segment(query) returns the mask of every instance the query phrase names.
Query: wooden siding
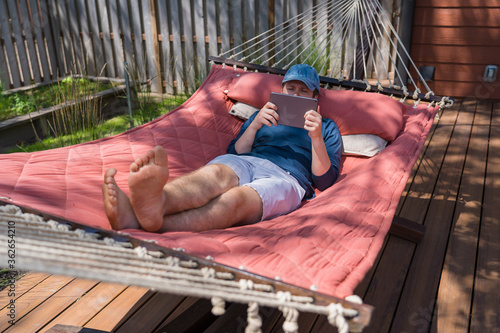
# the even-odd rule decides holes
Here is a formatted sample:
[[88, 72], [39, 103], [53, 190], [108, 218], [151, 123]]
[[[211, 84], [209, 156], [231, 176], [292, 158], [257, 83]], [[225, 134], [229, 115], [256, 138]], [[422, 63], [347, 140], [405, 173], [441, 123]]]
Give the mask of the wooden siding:
[[445, 95], [462, 98], [469, 97], [484, 99], [500, 99], [500, 74], [495, 82], [485, 82], [483, 78], [484, 72], [487, 65], [496, 65], [500, 67], [500, 1], [472, 0], [465, 1], [453, 0], [422, 0], [416, 2], [414, 13], [411, 53], [412, 58], [418, 66], [436, 66], [434, 81], [429, 82], [430, 88], [438, 95]]

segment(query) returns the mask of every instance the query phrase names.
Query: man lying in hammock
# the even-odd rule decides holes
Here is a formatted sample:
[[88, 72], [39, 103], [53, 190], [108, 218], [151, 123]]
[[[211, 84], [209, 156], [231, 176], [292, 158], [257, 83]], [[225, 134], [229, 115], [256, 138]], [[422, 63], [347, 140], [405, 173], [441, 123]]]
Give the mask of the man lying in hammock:
[[[130, 167], [129, 182], [130, 198], [119, 188], [114, 179], [117, 169], [111, 168], [105, 171], [103, 189], [105, 211], [112, 227], [116, 230], [134, 228], [140, 228], [152, 232], [183, 231], [200, 231], [253, 223], [288, 213], [298, 208], [303, 200], [314, 196], [313, 185], [322, 191], [332, 185], [338, 177], [342, 146], [341, 136], [335, 123], [331, 120], [322, 118], [318, 112], [310, 110], [304, 114], [304, 128], [278, 125], [279, 116], [276, 105], [269, 102], [259, 111], [254, 113], [242, 126], [237, 138], [230, 143], [227, 154], [219, 156], [200, 169], [169, 182], [168, 157], [164, 147], [158, 146], [133, 162]], [[282, 92], [291, 95], [317, 98], [320, 89], [319, 78], [315, 68], [302, 64], [290, 68], [283, 79]]]

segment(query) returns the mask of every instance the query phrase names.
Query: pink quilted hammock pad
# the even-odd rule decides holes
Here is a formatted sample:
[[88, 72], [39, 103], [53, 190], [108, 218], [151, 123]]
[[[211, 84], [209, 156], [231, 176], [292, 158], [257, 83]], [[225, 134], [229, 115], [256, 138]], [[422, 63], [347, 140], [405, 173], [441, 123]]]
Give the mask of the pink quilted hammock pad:
[[[271, 278], [280, 277], [283, 282], [309, 289], [313, 284], [321, 293], [342, 297], [350, 295], [373, 264], [389, 229], [400, 197], [412, 168], [422, 148], [437, 108], [405, 106], [398, 102], [402, 111], [401, 129], [394, 140], [379, 154], [371, 158], [344, 156], [340, 178], [334, 185], [303, 204], [301, 208], [287, 215], [252, 225], [204, 232], [176, 232], [161, 234], [150, 233], [140, 230], [124, 230], [139, 239], [154, 239], [161, 245], [172, 248], [184, 248], [186, 252], [203, 258], [210, 256], [216, 262], [237, 268], [243, 267], [249, 272]], [[225, 152], [229, 143], [237, 134], [243, 122], [228, 113], [235, 100], [228, 97], [228, 87], [245, 74], [239, 70], [214, 66], [209, 76], [195, 94], [181, 106], [154, 121], [116, 136], [74, 146], [33, 153], [20, 153], [0, 155], [0, 197], [13, 203], [33, 208], [93, 227], [110, 229], [103, 207], [101, 189], [103, 174], [108, 167], [115, 167], [118, 171], [116, 179], [119, 186], [128, 194], [127, 180], [130, 163], [156, 145], [163, 145], [168, 151], [172, 179], [200, 167], [213, 158]], [[265, 73], [279, 83], [281, 78]], [[370, 97], [379, 94], [359, 93]], [[382, 115], [385, 110], [375, 110]]]

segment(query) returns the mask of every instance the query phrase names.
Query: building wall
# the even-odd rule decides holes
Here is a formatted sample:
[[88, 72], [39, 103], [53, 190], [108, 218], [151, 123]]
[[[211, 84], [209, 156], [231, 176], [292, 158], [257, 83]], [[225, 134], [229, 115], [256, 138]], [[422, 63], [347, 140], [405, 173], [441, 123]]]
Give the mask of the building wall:
[[497, 65], [500, 70], [500, 0], [417, 0], [415, 4], [412, 38], [411, 55], [417, 66], [436, 66], [434, 81], [429, 82], [429, 86], [436, 94], [463, 98], [468, 97], [483, 99], [500, 99], [500, 75], [497, 75], [496, 82], [488, 83], [483, 80], [484, 71], [487, 65]]

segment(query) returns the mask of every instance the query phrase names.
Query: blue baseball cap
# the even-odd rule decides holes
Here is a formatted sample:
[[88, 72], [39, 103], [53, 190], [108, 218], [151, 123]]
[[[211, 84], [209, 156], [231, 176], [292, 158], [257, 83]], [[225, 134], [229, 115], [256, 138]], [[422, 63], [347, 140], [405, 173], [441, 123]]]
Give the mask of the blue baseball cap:
[[320, 91], [320, 83], [318, 74], [316, 69], [306, 64], [299, 64], [291, 67], [286, 73], [282, 82], [282, 84], [291, 81], [295, 81], [295, 80], [303, 82], [311, 91], [316, 91], [314, 90]]

